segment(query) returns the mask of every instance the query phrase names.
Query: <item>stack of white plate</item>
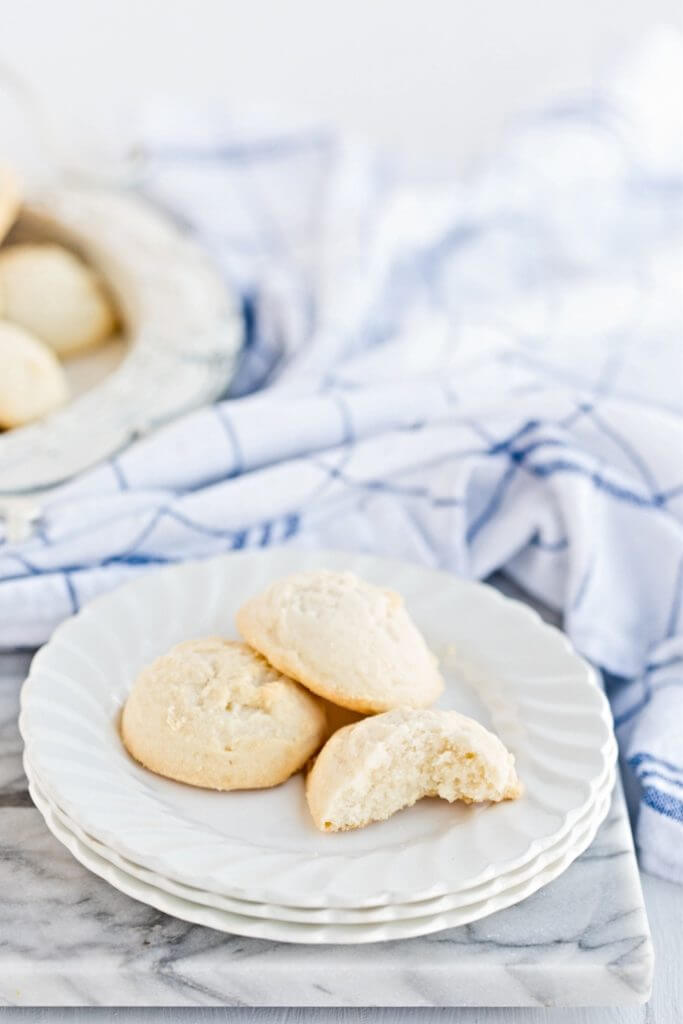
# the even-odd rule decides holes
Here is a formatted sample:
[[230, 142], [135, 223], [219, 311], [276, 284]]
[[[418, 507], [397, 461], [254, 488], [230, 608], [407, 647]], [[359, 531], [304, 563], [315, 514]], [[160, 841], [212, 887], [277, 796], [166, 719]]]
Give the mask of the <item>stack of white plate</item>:
[[[616, 751], [609, 708], [591, 668], [572, 650], [565, 637], [526, 607], [486, 587], [440, 572], [366, 556], [281, 549], [257, 554], [238, 554], [154, 572], [99, 599], [59, 628], [35, 659], [22, 695], [21, 729], [31, 793], [52, 832], [86, 867], [132, 897], [182, 919], [241, 935], [304, 943], [358, 943], [411, 937], [470, 922], [518, 902], [558, 876], [590, 843], [606, 814], [615, 775]], [[301, 775], [272, 790], [219, 793], [178, 784], [147, 772], [128, 756], [118, 734], [119, 712], [138, 670], [176, 642], [209, 634], [235, 636], [234, 615], [241, 603], [272, 580], [298, 569], [346, 567], [370, 580], [399, 590], [431, 647], [439, 657], [448, 686], [439, 706], [456, 708], [495, 730], [515, 755], [525, 791], [521, 799], [497, 805], [468, 806], [428, 799], [382, 823], [352, 833], [320, 834], [307, 811]]]

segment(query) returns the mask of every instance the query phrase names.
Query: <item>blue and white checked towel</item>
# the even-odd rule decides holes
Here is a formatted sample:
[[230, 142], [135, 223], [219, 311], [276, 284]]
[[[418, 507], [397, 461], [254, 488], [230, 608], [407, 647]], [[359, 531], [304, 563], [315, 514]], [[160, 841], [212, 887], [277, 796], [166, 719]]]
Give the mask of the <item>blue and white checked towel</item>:
[[564, 612], [565, 627], [579, 650], [603, 668], [624, 753], [642, 786], [638, 838], [644, 867], [683, 882], [683, 224], [682, 136], [678, 122], [683, 54], [679, 37], [663, 34], [600, 91], [520, 125], [498, 159], [471, 184], [420, 185], [403, 179], [370, 154], [322, 132], [243, 132], [220, 116], [156, 118], [147, 134], [141, 187], [196, 230], [244, 299], [248, 348], [231, 399], [185, 417], [52, 494], [36, 536], [18, 545], [0, 544], [0, 646], [34, 645], [95, 594], [160, 564], [235, 549], [289, 543], [373, 551], [446, 567], [469, 577], [484, 577], [499, 567], [531, 593]]

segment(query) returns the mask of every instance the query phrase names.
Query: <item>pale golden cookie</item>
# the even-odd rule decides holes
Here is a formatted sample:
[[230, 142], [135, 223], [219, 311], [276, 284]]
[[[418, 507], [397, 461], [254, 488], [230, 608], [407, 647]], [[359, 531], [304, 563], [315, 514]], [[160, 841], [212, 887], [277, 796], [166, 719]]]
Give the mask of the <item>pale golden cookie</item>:
[[280, 670], [331, 702], [362, 712], [383, 711], [402, 706], [427, 707], [437, 699], [444, 686], [437, 662], [406, 610], [401, 596], [390, 590], [367, 583], [350, 572], [319, 571], [296, 574], [276, 582], [246, 603], [237, 614], [237, 626], [244, 639]]
[[14, 428], [41, 418], [63, 404], [68, 398], [68, 387], [63, 369], [50, 348], [22, 328], [6, 321], [0, 321], [0, 428]]
[[316, 826], [323, 831], [339, 831], [362, 827], [374, 821], [384, 820], [426, 796], [440, 797], [451, 802], [458, 800], [466, 802], [497, 801], [517, 798], [522, 792], [514, 766], [514, 757], [497, 737], [477, 722], [455, 711], [402, 709], [361, 720], [339, 730], [325, 744], [308, 776], [306, 788], [308, 804]]
[[141, 671], [124, 706], [121, 724], [123, 741], [132, 756], [153, 772], [192, 785], [222, 790], [274, 787], [296, 773], [318, 749], [326, 736], [325, 715], [317, 700], [296, 683], [282, 675], [244, 644], [213, 637], [179, 644]]
[[23, 327], [51, 346], [59, 356], [65, 356], [97, 346], [112, 333], [116, 325], [116, 313], [96, 273], [69, 250], [54, 244], [23, 244], [9, 246], [0, 251], [0, 292], [5, 318]]

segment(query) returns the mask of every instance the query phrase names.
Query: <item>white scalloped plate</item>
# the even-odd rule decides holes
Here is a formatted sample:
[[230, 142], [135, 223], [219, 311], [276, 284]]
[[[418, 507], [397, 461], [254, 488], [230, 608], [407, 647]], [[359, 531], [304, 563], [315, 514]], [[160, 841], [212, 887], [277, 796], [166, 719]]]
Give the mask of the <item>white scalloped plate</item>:
[[59, 818], [45, 796], [39, 792], [34, 783], [29, 786], [31, 796], [53, 834], [74, 856], [81, 864], [125, 894], [156, 909], [190, 922], [203, 925], [223, 932], [283, 942], [313, 944], [358, 944], [409, 938], [467, 924], [520, 902], [557, 877], [590, 845], [609, 808], [609, 795], [604, 795], [589, 822], [579, 833], [574, 846], [527, 881], [510, 887], [494, 897], [473, 902], [451, 911], [428, 916], [381, 923], [361, 924], [306, 924], [239, 915], [180, 898], [125, 872], [84, 844]]
[[235, 298], [198, 244], [167, 216], [131, 192], [98, 187], [61, 185], [51, 188], [25, 206], [17, 230], [29, 236], [61, 239], [98, 269], [114, 297], [124, 322], [127, 344], [121, 364], [90, 389], [39, 422], [0, 435], [0, 498], [54, 485], [124, 447], [131, 440], [175, 416], [220, 397], [231, 381], [244, 334], [241, 314]]
[[[292, 906], [357, 908], [432, 898], [478, 885], [514, 869], [555, 844], [590, 808], [614, 753], [610, 710], [591, 669], [573, 650], [561, 632], [544, 624], [536, 613], [487, 586], [465, 581], [443, 572], [368, 556], [281, 548], [263, 552], [235, 554], [154, 572], [98, 599], [57, 629], [51, 641], [35, 656], [23, 693], [20, 725], [28, 756], [52, 801], [88, 834], [140, 866], [185, 884], [237, 898]], [[244, 600], [272, 580], [293, 571], [313, 567], [350, 568], [366, 578], [399, 589], [432, 649], [442, 657], [447, 686], [441, 706], [455, 707], [494, 728], [515, 755], [526, 793], [517, 802], [471, 807], [430, 799], [382, 823], [351, 833], [321, 834], [314, 828], [306, 807], [301, 775], [268, 791], [222, 794], [185, 786], [150, 774], [126, 755], [117, 728], [119, 711], [137, 673], [148, 661], [181, 640], [212, 633], [235, 636], [234, 614]]]
[[[559, 842], [512, 872], [498, 876], [487, 883], [434, 899], [355, 910], [338, 908], [302, 908], [240, 900], [184, 885], [143, 868], [88, 836], [55, 805], [50, 804], [51, 812], [81, 843], [125, 873], [181, 899], [244, 916], [311, 924], [370, 924], [430, 916], [451, 911], [496, 897], [507, 889], [525, 882], [561, 859], [563, 863], [570, 851], [582, 852], [581, 843], [592, 825], [601, 823], [607, 811], [606, 799], [613, 789], [616, 769], [613, 762], [596, 794], [596, 802]], [[29, 782], [44, 803], [49, 803], [37, 776], [25, 756], [24, 769]], [[616, 742], [613, 755], [616, 761]]]

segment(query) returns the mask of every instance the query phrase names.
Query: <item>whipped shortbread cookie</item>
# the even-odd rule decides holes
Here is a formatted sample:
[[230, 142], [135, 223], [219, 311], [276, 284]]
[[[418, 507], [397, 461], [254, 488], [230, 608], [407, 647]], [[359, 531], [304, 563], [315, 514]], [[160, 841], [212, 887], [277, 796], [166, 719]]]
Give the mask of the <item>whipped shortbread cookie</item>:
[[11, 428], [18, 427], [38, 419], [62, 405], [68, 398], [68, 389], [64, 371], [51, 349], [24, 329], [14, 324], [0, 320], [0, 428]]
[[212, 637], [180, 643], [140, 672], [123, 709], [121, 728], [124, 744], [134, 758], [158, 774], [193, 785], [221, 790], [261, 788], [278, 785], [303, 767], [326, 737], [326, 718], [318, 702], [309, 692], [271, 666], [260, 655], [242, 643]]
[[53, 244], [22, 244], [8, 246], [0, 252], [0, 303], [5, 318], [21, 326], [41, 339], [62, 357], [97, 346], [111, 334], [116, 326], [116, 314], [97, 274], [73, 253], [61, 246]]
[[400, 595], [388, 589], [370, 584], [350, 572], [317, 571], [292, 575], [271, 585], [262, 593], [250, 599], [237, 613], [237, 626], [243, 638], [273, 665], [317, 694], [336, 704], [362, 712], [379, 712], [402, 706], [419, 708], [431, 705], [441, 693], [444, 685], [437, 662], [408, 613]]
[[339, 730], [325, 744], [308, 776], [306, 788], [308, 804], [316, 826], [326, 832], [355, 829], [386, 818], [427, 796], [440, 797], [450, 802], [458, 800], [468, 803], [514, 799], [523, 792], [514, 767], [514, 757], [497, 737], [473, 719], [449, 710], [416, 710], [403, 708], [362, 720]]

